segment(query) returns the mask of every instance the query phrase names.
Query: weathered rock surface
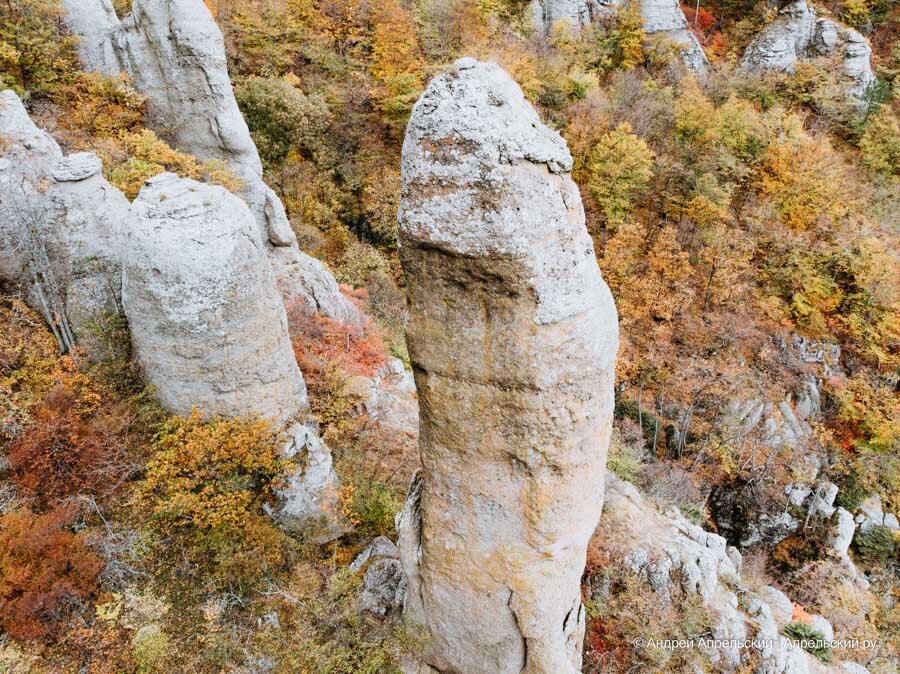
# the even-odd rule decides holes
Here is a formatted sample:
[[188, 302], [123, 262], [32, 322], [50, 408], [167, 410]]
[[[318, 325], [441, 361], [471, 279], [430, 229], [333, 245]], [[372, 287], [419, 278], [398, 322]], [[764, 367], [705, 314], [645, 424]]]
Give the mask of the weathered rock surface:
[[897, 517], [891, 513], [884, 513], [880, 496], [876, 494], [868, 498], [860, 504], [859, 508], [860, 512], [856, 516], [855, 520], [858, 525], [859, 532], [864, 534], [870, 532], [874, 526], [884, 526], [896, 531], [900, 530]]
[[246, 203], [225, 190], [165, 173], [149, 180], [132, 206], [132, 219], [124, 240], [124, 270], [123, 301], [137, 358], [165, 408], [184, 415], [196, 407], [208, 413], [226, 416], [254, 415], [286, 422], [307, 406], [306, 390], [289, 341], [286, 314], [275, 287], [275, 279], [265, 257], [265, 248]]
[[846, 92], [849, 97], [860, 100], [875, 79], [871, 64], [871, 48], [865, 38], [857, 31], [826, 18], [817, 18], [814, 9], [804, 0], [796, 0], [783, 8], [778, 19], [764, 29], [748, 46], [742, 58], [742, 65], [749, 70], [771, 70], [793, 72], [796, 62], [821, 57], [831, 57], [839, 61], [841, 70], [848, 81]]
[[[640, 577], [663, 602], [674, 601], [676, 594], [700, 597], [714, 615], [713, 639], [749, 641], [745, 649], [729, 643], [706, 653], [716, 671], [737, 671], [754, 657], [760, 659], [754, 671], [766, 674], [808, 674], [845, 671], [839, 665], [825, 666], [781, 635], [782, 627], [793, 620], [793, 604], [785, 594], [770, 585], [756, 592], [743, 580], [724, 539], [687, 522], [677, 511], [661, 513], [630, 484], [611, 474], [607, 474], [604, 510], [597, 536], [602, 536], [604, 531], [616, 531], [617, 544], [603, 546], [617, 555], [613, 560]], [[830, 624], [822, 616], [813, 616], [815, 626], [830, 639], [833, 635]], [[606, 588], [603, 582], [590, 579], [596, 600], [602, 601]]]
[[256, 147], [238, 107], [228, 75], [224, 39], [203, 0], [134, 0], [131, 14], [120, 22], [109, 0], [64, 0], [69, 27], [82, 38], [81, 57], [88, 69], [108, 74], [128, 73], [136, 89], [147, 97], [148, 124], [178, 148], [199, 158], [223, 160], [245, 183], [241, 194], [257, 221], [286, 303], [300, 303], [335, 320], [354, 323], [361, 320], [355, 306], [342, 296], [335, 279], [320, 262], [302, 253], [279, 198], [262, 180], [262, 165]]
[[344, 517], [339, 495], [341, 483], [334, 469], [331, 451], [314, 429], [307, 425], [294, 423], [283, 434], [282, 455], [288, 460], [287, 477], [275, 491], [279, 501], [273, 506], [267, 506], [267, 512], [285, 529], [319, 543], [325, 543], [341, 536], [349, 530], [349, 524]]
[[534, 26], [549, 33], [557, 22], [566, 21], [575, 31], [579, 32], [595, 21], [603, 11], [610, 11], [611, 2], [601, 3], [596, 0], [532, 0], [530, 8]]
[[448, 672], [518, 672], [562, 674], [579, 671], [585, 620], [579, 586], [588, 541], [600, 513], [605, 457], [611, 430], [614, 362], [618, 335], [616, 308], [598, 269], [578, 190], [569, 175], [573, 163], [562, 137], [542, 124], [516, 84], [499, 66], [464, 58], [431, 83], [413, 111], [404, 145], [402, 166], [403, 190], [400, 210], [401, 258], [408, 281], [410, 312], [407, 338], [420, 398], [422, 470], [398, 519], [402, 561], [409, 585], [404, 612], [407, 620], [425, 633], [427, 645], [419, 657], [429, 667]]
[[363, 572], [363, 582], [358, 599], [359, 610], [384, 616], [402, 606], [406, 593], [406, 581], [400, 560], [399, 550], [395, 544], [385, 537], [379, 536], [350, 564], [350, 569], [356, 573]]
[[119, 231], [127, 219], [128, 200], [102, 177], [100, 160], [94, 154], [80, 153], [65, 157], [55, 141], [34, 125], [18, 97], [11, 90], [0, 93], [0, 253], [0, 279], [20, 289], [30, 305], [44, 317], [64, 351], [89, 334], [91, 321], [101, 312], [119, 313], [121, 292], [119, 256]]
[[[640, 0], [640, 7], [644, 23], [644, 29], [647, 34], [662, 37], [671, 41], [678, 45], [685, 66], [695, 73], [702, 74], [706, 72], [709, 62], [702, 47], [694, 34], [689, 30], [686, 18], [677, 0]], [[619, 7], [625, 4], [622, 0], [532, 0], [531, 9], [534, 25], [548, 34], [557, 22], [567, 21], [577, 33], [604, 17], [611, 16]]]

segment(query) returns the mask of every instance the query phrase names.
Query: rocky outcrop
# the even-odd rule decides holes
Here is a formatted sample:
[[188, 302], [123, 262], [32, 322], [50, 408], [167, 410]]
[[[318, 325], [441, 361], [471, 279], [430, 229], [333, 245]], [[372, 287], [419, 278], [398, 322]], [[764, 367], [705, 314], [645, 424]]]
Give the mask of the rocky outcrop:
[[92, 321], [101, 312], [119, 313], [121, 292], [119, 256], [119, 230], [127, 219], [128, 200], [102, 177], [100, 160], [94, 154], [80, 153], [66, 157], [52, 138], [34, 125], [18, 97], [11, 90], [0, 93], [0, 280], [20, 290], [32, 307], [42, 315], [52, 329], [63, 352], [90, 334]]
[[267, 511], [284, 528], [320, 543], [333, 540], [348, 530], [339, 500], [340, 481], [333, 469], [331, 452], [313, 429], [298, 420], [308, 412], [306, 388], [295, 360], [287, 328], [287, 318], [258, 228], [245, 202], [223, 189], [164, 173], [148, 181], [132, 206], [129, 225], [123, 238], [123, 305], [129, 321], [135, 353], [147, 380], [153, 385], [164, 408], [183, 415], [196, 408], [208, 414], [227, 416], [258, 416], [272, 420], [283, 429], [281, 441], [287, 476], [276, 490], [277, 501]]
[[406, 594], [406, 581], [403, 571], [397, 546], [385, 537], [381, 536], [376, 539], [356, 557], [350, 566], [351, 572], [363, 574], [363, 580], [358, 599], [359, 610], [383, 616], [401, 607]]
[[275, 505], [265, 505], [266, 512], [286, 530], [321, 544], [334, 540], [350, 530], [349, 524], [343, 514], [343, 508], [339, 497], [341, 483], [334, 469], [331, 450], [319, 436], [317, 430], [307, 424], [293, 423], [282, 435], [282, 455], [287, 462], [286, 477], [274, 491], [278, 499]]
[[332, 467], [331, 453], [314, 431], [294, 420], [307, 412], [306, 390], [288, 337], [286, 316], [256, 223], [244, 201], [222, 189], [163, 174], [149, 181], [133, 205], [103, 178], [100, 159], [84, 152], [65, 157], [54, 140], [34, 125], [14, 92], [0, 93], [0, 282], [19, 290], [51, 327], [63, 350], [77, 344], [90, 353], [94, 321], [107, 312], [127, 314], [135, 351], [148, 381], [154, 385], [164, 407], [184, 415], [196, 407], [212, 414], [269, 417], [288, 427], [282, 442], [287, 475], [271, 513], [284, 527], [321, 541], [331, 540], [346, 531], [338, 497], [340, 483]]
[[687, 68], [697, 74], [704, 74], [709, 64], [708, 58], [694, 33], [689, 30], [686, 18], [677, 0], [640, 0], [641, 11], [644, 21], [644, 30], [649, 35], [663, 38], [677, 45], [683, 61]]
[[761, 71], [768, 70], [793, 72], [796, 62], [823, 57], [835, 59], [848, 82], [846, 89], [847, 96], [860, 101], [875, 80], [871, 64], [871, 48], [865, 38], [857, 31], [826, 18], [817, 18], [815, 11], [805, 0], [794, 0], [782, 9], [778, 18], [761, 32], [746, 49], [741, 62], [744, 69]]
[[579, 588], [587, 544], [600, 512], [605, 457], [611, 431], [614, 363], [618, 334], [616, 309], [598, 268], [577, 188], [569, 176], [573, 161], [561, 136], [543, 125], [513, 80], [498, 66], [463, 58], [431, 83], [413, 111], [403, 149], [400, 219], [401, 259], [408, 283], [409, 319], [407, 338], [420, 399], [422, 471], [413, 483], [405, 509], [398, 519], [401, 557], [409, 586], [404, 611], [407, 621], [424, 632], [425, 644], [418, 671], [568, 673], [579, 671], [585, 618]]
[[133, 205], [131, 222], [124, 240], [124, 269], [123, 300], [137, 357], [165, 408], [184, 415], [194, 408], [224, 416], [253, 415], [285, 421], [293, 417], [306, 406], [306, 390], [294, 357], [288, 333], [286, 314], [275, 287], [275, 279], [265, 257], [265, 249], [247, 205], [226, 190], [164, 173], [148, 181]]
[[597, 20], [604, 11], [609, 12], [612, 2], [602, 3], [596, 0], [532, 0], [530, 7], [531, 14], [534, 26], [549, 33], [555, 24], [561, 21], [567, 22], [575, 31], [579, 32]]
[[286, 303], [300, 303], [337, 321], [355, 323], [361, 319], [354, 305], [342, 296], [334, 278], [320, 262], [302, 253], [279, 198], [262, 180], [262, 163], [236, 102], [228, 73], [223, 37], [203, 0], [133, 0], [131, 14], [120, 22], [109, 0], [64, 0], [69, 28], [82, 37], [81, 57], [88, 69], [108, 74], [128, 73], [136, 89], [147, 97], [147, 123], [179, 149], [203, 160], [221, 159], [245, 182], [241, 194], [257, 221]]
[[[839, 665], [825, 666], [781, 634], [783, 627], [793, 620], [793, 603], [784, 593], [769, 585], [755, 591], [741, 576], [741, 556], [721, 537], [687, 522], [678, 511], [660, 512], [630, 484], [609, 473], [606, 477], [606, 495], [603, 514], [597, 536], [603, 536], [605, 531], [616, 531], [616, 545], [600, 544], [611, 554], [613, 562], [641, 579], [661, 602], [679, 601], [681, 597], [698, 597], [712, 614], [714, 621], [704, 654], [710, 661], [716, 671], [741, 671], [755, 660], [757, 664], [752, 671], [768, 674], [808, 674], [846, 671]], [[588, 580], [594, 599], [602, 603], [609, 586], [599, 578]], [[811, 624], [829, 639], [834, 637], [830, 624], [821, 616], [811, 616]]]
[[[648, 35], [663, 38], [676, 44], [681, 54], [685, 66], [696, 74], [705, 74], [709, 63], [704, 51], [696, 37], [688, 28], [687, 20], [677, 0], [639, 0], [645, 31]], [[602, 19], [614, 15], [618, 8], [629, 0], [532, 0], [530, 7], [534, 25], [548, 34], [558, 22], [565, 21], [577, 32]]]

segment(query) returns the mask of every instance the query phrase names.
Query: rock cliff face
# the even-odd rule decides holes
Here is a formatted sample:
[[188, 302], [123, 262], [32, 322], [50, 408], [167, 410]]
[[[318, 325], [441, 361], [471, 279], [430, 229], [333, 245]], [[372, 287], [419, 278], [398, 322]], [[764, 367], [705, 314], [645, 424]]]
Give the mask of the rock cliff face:
[[406, 619], [424, 630], [427, 642], [418, 671], [566, 673], [579, 671], [585, 620], [579, 588], [587, 543], [600, 514], [605, 457], [611, 431], [614, 364], [618, 339], [617, 315], [610, 293], [600, 276], [577, 188], [568, 175], [573, 162], [562, 138], [542, 124], [516, 84], [499, 66], [463, 59], [431, 83], [413, 111], [403, 149], [403, 190], [400, 210], [401, 260], [408, 280], [410, 315], [407, 337], [421, 403], [420, 446], [423, 466], [398, 521], [402, 561], [409, 585], [405, 607]]
[[[820, 674], [853, 671], [867, 672], [864, 668], [852, 669], [853, 663], [826, 666], [781, 635], [782, 628], [792, 620], [793, 604], [789, 598], [771, 585], [755, 590], [741, 578], [741, 557], [737, 550], [728, 546], [722, 537], [703, 530], [687, 521], [676, 511], [661, 513], [630, 484], [609, 473], [606, 477], [606, 501], [598, 533], [601, 537], [604, 531], [616, 531], [617, 545], [604, 548], [613, 551], [613, 561], [641, 578], [661, 602], [675, 601], [675, 593], [689, 597], [698, 597], [713, 614], [714, 622], [709, 643], [722, 642], [704, 649], [715, 671], [740, 671], [756, 659], [753, 671], [765, 674]], [[589, 580], [595, 600], [603, 602], [608, 589], [603, 579], [593, 579]], [[820, 616], [812, 616], [813, 623], [829, 639], [830, 623]]]
[[[672, 41], [678, 45], [685, 65], [696, 74], [705, 74], [708, 64], [708, 60], [697, 38], [688, 28], [687, 22], [677, 0], [640, 0], [640, 7], [644, 23], [644, 29], [648, 35], [657, 35]], [[604, 17], [612, 16], [617, 8], [625, 4], [625, 0], [532, 0], [531, 9], [534, 25], [548, 34], [556, 22], [566, 21], [578, 32]]]
[[849, 98], [862, 99], [866, 91], [875, 80], [870, 61], [871, 49], [864, 37], [856, 31], [827, 18], [817, 18], [814, 9], [804, 0], [795, 0], [782, 9], [779, 18], [763, 30], [747, 48], [742, 58], [742, 66], [751, 70], [771, 70], [792, 72], [796, 62], [821, 57], [830, 57], [839, 61], [841, 70], [848, 81], [846, 92]]
[[534, 25], [540, 29], [549, 32], [558, 21], [567, 21], [573, 29], [580, 32], [598, 18], [604, 10], [608, 11], [613, 2], [600, 3], [596, 0], [532, 0], [530, 7]]
[[22, 290], [29, 304], [44, 317], [53, 330], [62, 349], [66, 350], [89, 331], [89, 324], [98, 312], [119, 312], [121, 292], [118, 240], [120, 228], [126, 220], [129, 207], [128, 200], [102, 177], [100, 160], [93, 154], [80, 153], [66, 157], [52, 138], [33, 124], [17, 95], [10, 91], [0, 93], [0, 259], [0, 279]]
[[286, 314], [275, 287], [275, 279], [265, 259], [265, 249], [247, 205], [223, 188], [202, 184], [166, 173], [149, 180], [132, 206], [132, 218], [124, 242], [123, 300], [137, 357], [165, 407], [183, 415], [196, 407], [212, 414], [231, 416], [256, 414], [263, 417], [288, 420], [306, 406], [306, 389], [294, 358], [288, 334]]
[[262, 181], [262, 163], [235, 99], [228, 73], [223, 37], [203, 0], [134, 0], [132, 14], [120, 22], [109, 0], [64, 0], [69, 28], [82, 37], [81, 57], [88, 69], [108, 74], [128, 73], [136, 89], [147, 97], [148, 123], [177, 148], [203, 159], [223, 159], [245, 184], [242, 194], [258, 224], [281, 290], [287, 303], [301, 302], [337, 321], [358, 322], [358, 310], [341, 295], [335, 280], [320, 262], [301, 253], [279, 197]]

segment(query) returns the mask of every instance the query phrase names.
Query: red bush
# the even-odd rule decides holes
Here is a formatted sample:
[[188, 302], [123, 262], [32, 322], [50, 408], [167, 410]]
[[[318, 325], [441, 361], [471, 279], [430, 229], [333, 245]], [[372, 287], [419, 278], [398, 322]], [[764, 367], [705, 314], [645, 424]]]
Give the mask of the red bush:
[[76, 514], [73, 506], [60, 506], [46, 514], [39, 515], [27, 510], [11, 512], [0, 518], [0, 627], [12, 637], [21, 640], [33, 640], [56, 635], [68, 614], [96, 593], [98, 576], [103, 566], [102, 561], [87, 548], [83, 534], [76, 534], [70, 529]]
[[372, 376], [386, 364], [385, 348], [380, 335], [374, 325], [370, 323], [360, 327], [343, 324], [318, 314], [310, 313], [299, 309], [289, 310], [289, 326], [298, 362], [305, 377], [315, 379], [318, 373], [326, 364], [335, 363], [349, 376]]
[[121, 460], [121, 445], [115, 435], [101, 427], [102, 416], [92, 413], [84, 417], [79, 410], [79, 397], [68, 387], [59, 384], [34, 411], [34, 423], [12, 443], [8, 457], [12, 480], [26, 493], [35, 497], [39, 506], [43, 508], [69, 496], [85, 493], [104, 494], [115, 488], [124, 469]]

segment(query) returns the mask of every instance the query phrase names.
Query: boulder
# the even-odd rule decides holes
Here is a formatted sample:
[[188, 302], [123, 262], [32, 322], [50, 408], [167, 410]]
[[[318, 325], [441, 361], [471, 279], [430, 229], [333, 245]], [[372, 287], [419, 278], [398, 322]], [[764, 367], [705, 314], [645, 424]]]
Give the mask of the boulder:
[[350, 526], [343, 514], [343, 508], [339, 498], [341, 483], [334, 469], [331, 451], [313, 427], [295, 422], [282, 435], [282, 454], [287, 461], [286, 478], [274, 491], [278, 499], [276, 505], [266, 505], [267, 513], [277, 521], [282, 528], [320, 544], [334, 540], [350, 530]]
[[884, 514], [880, 496], [876, 494], [869, 497], [859, 505], [859, 512], [856, 516], [855, 520], [858, 525], [859, 532], [864, 534], [869, 532], [875, 526], [885, 526], [895, 531], [899, 530], [897, 517], [891, 513]]
[[401, 260], [408, 284], [409, 316], [407, 339], [420, 400], [422, 471], [414, 482], [398, 522], [402, 560], [409, 585], [404, 611], [407, 621], [424, 633], [426, 645], [411, 671], [573, 673], [580, 670], [585, 615], [579, 592], [587, 545], [600, 512], [604, 464], [611, 431], [614, 363], [618, 339], [617, 314], [609, 291], [601, 278], [577, 188], [571, 178], [572, 159], [560, 134], [544, 126], [515, 83], [498, 65], [463, 58], [431, 83], [414, 108], [403, 147], [400, 222]]
[[148, 181], [132, 206], [130, 225], [124, 239], [124, 265], [123, 304], [129, 321], [135, 353], [149, 382], [155, 386], [161, 403], [171, 411], [186, 415], [194, 408], [222, 416], [255, 415], [284, 422], [296, 416], [307, 404], [305, 385], [293, 355], [285, 313], [258, 229], [246, 204], [227, 190], [164, 173]]
[[63, 352], [79, 341], [89, 347], [93, 321], [102, 313], [120, 313], [121, 295], [119, 252], [120, 230], [128, 218], [128, 200], [103, 178], [100, 161], [94, 154], [80, 153], [66, 157], [52, 138], [35, 126], [15, 92], [0, 92], [0, 256], [0, 280], [20, 290], [31, 307], [40, 313], [52, 329]]
[[262, 180], [262, 162], [236, 101], [228, 72], [223, 36], [203, 0], [133, 0], [131, 14], [120, 22], [109, 0], [64, 0], [69, 28], [81, 38], [81, 57], [87, 69], [110, 75], [127, 72], [135, 88], [147, 97], [147, 123], [176, 148], [204, 160], [223, 160], [244, 182], [241, 194], [254, 216], [286, 303], [300, 303], [335, 320], [349, 324], [362, 320], [356, 307], [341, 294], [335, 279], [321, 263], [301, 252], [280, 198]]
[[868, 89], [875, 81], [871, 63], [871, 48], [865, 38], [857, 31], [826, 18], [817, 18], [815, 11], [805, 0], [794, 0], [782, 9], [778, 18], [764, 29], [749, 45], [742, 56], [741, 64], [746, 70], [793, 72], [796, 62], [823, 57], [839, 60], [839, 67], [847, 82], [845, 89], [847, 97], [865, 105], [862, 101]]
[[363, 572], [363, 582], [358, 599], [360, 610], [383, 616], [401, 607], [406, 594], [406, 581], [403, 571], [397, 546], [385, 537], [379, 536], [350, 564], [350, 569], [356, 573]]

